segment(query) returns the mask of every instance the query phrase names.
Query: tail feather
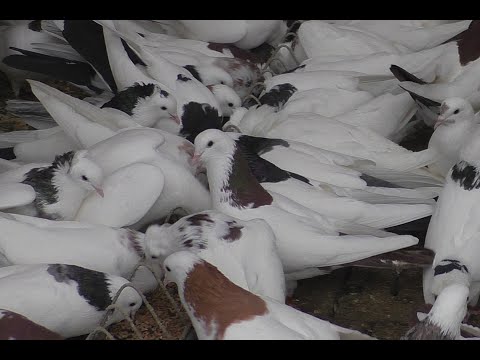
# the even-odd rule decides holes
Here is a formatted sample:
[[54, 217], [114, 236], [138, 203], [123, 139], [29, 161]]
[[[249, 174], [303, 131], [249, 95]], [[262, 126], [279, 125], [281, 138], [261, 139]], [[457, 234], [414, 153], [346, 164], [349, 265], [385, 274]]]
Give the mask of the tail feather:
[[55, 127], [43, 130], [28, 130], [8, 132], [0, 134], [0, 148], [5, 148], [13, 146], [20, 143], [29, 142], [37, 140], [46, 138], [62, 130], [57, 126]]
[[82, 62], [64, 59], [57, 57], [37, 53], [25, 50], [15, 48], [11, 48], [22, 53], [24, 55], [11, 55], [4, 58], [2, 63], [17, 69], [39, 73], [50, 76], [57, 79], [74, 83], [81, 86], [86, 86], [95, 91], [99, 91], [101, 90], [92, 85], [91, 81], [95, 75], [95, 72], [89, 64]]
[[418, 78], [404, 69], [399, 66], [392, 64], [390, 68], [390, 70], [395, 77], [401, 82], [405, 81], [409, 81], [414, 82], [418, 84], [426, 84], [428, 83], [423, 80]]
[[343, 265], [345, 266], [349, 266], [369, 268], [392, 269], [405, 268], [424, 268], [432, 265], [435, 254], [433, 251], [429, 249], [416, 246], [397, 250], [385, 253]]

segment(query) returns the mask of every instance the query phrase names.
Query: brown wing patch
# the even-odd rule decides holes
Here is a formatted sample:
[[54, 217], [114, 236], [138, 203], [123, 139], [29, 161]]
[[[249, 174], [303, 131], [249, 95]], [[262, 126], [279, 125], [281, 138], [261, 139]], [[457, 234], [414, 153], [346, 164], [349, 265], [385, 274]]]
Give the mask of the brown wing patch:
[[0, 340], [10, 340], [8, 339], [17, 340], [62, 340], [63, 338], [58, 334], [40, 325], [17, 313], [5, 310], [1, 310], [4, 316], [0, 315]]
[[268, 310], [265, 302], [259, 297], [234, 284], [229, 280], [214, 266], [207, 262], [203, 261], [196, 264], [187, 276], [184, 286], [184, 297], [186, 302], [193, 308], [194, 316], [205, 323], [207, 334], [214, 332], [214, 338], [219, 340], [223, 339], [225, 332], [230, 325], [266, 314]]

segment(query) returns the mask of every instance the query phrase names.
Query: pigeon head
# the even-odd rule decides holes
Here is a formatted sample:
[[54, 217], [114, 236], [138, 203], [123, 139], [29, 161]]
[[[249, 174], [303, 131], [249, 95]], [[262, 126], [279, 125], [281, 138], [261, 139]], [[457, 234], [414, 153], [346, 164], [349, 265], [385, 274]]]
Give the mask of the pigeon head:
[[[106, 326], [121, 321], [125, 318], [123, 313], [127, 314], [133, 319], [135, 314], [142, 304], [143, 301], [142, 298], [136, 290], [130, 287], [125, 287], [121, 292], [118, 298], [115, 303], [117, 307], [109, 316], [106, 323]], [[128, 283], [128, 280], [118, 276], [112, 276], [108, 275], [107, 279], [109, 283], [108, 287], [110, 298], [113, 300], [116, 295], [118, 291], [123, 285]]]
[[467, 287], [469, 287], [471, 280], [471, 275], [467, 267], [462, 263], [458, 260], [452, 259], [444, 259], [437, 264], [434, 269], [434, 276], [431, 290], [433, 294], [438, 296], [445, 288], [452, 284], [461, 284]]
[[440, 126], [452, 126], [452, 125], [464, 122], [473, 122], [474, 117], [474, 113], [473, 109], [471, 105], [467, 100], [460, 98], [449, 98], [442, 102], [440, 109], [440, 113], [434, 127], [436, 129]]
[[194, 144], [195, 148], [195, 153], [192, 160], [195, 164], [200, 162], [206, 165], [211, 161], [215, 161], [217, 159], [223, 159], [227, 156], [232, 156], [235, 150], [235, 142], [236, 141], [220, 130], [214, 129], [210, 129], [204, 131], [196, 137]]
[[152, 126], [160, 119], [171, 119], [171, 114], [176, 115], [176, 99], [166, 91], [162, 89], [157, 85], [151, 83], [147, 84], [139, 83], [135, 84], [123, 90], [117, 94], [108, 102], [103, 105], [102, 108], [115, 108], [133, 117], [134, 121], [143, 126]]
[[198, 67], [202, 79], [202, 83], [207, 86], [210, 85], [225, 85], [231, 88], [234, 86], [234, 81], [229, 73], [221, 68], [214, 66], [204, 66], [202, 67]]
[[145, 233], [145, 253], [147, 261], [154, 263], [159, 262], [163, 262], [167, 256], [179, 249], [175, 245], [174, 238], [170, 230], [172, 225], [168, 224], [159, 225], [155, 224], [150, 226], [149, 226]]
[[143, 126], [150, 127], [154, 125], [158, 121], [168, 121], [178, 125], [176, 114], [177, 103], [175, 98], [167, 92], [159, 87], [155, 85], [152, 95], [144, 98], [140, 98], [132, 112], [133, 119], [139, 124]]
[[443, 289], [437, 298], [428, 316], [428, 321], [429, 321], [440, 328], [442, 333], [450, 338], [454, 339], [460, 337], [460, 326], [467, 313], [467, 305], [469, 293], [469, 288], [463, 284], [451, 284]]
[[187, 251], [179, 251], [172, 254], [165, 259], [164, 264], [164, 268], [165, 274], [164, 283], [167, 284], [171, 282], [176, 282], [179, 291], [183, 291], [183, 286], [187, 278], [189, 273], [194, 269], [195, 265], [204, 262], [199, 256], [191, 252]]
[[230, 87], [226, 85], [220, 85], [211, 85], [207, 86], [212, 92], [216, 98], [219, 104], [221, 112], [223, 116], [231, 116], [235, 109], [241, 106], [241, 99], [234, 90]]
[[68, 173], [71, 178], [81, 187], [87, 190], [95, 190], [99, 195], [103, 197], [103, 191], [102, 187], [103, 179], [103, 169], [92, 160], [88, 158], [86, 150], [80, 150], [75, 153], [72, 159]]

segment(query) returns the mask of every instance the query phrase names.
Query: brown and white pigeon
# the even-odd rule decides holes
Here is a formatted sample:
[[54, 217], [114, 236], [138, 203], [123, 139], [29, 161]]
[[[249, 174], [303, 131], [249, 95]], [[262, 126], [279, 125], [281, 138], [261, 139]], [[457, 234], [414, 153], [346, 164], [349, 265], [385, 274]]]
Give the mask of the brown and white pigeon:
[[284, 304], [265, 297], [256, 295], [234, 284], [229, 280], [215, 267], [192, 252], [180, 251], [169, 256], [164, 263], [166, 273], [165, 282], [173, 281], [177, 284], [180, 298], [191, 320], [195, 330], [200, 340], [340, 340], [370, 340], [374, 338], [354, 330], [350, 330], [301, 312]]

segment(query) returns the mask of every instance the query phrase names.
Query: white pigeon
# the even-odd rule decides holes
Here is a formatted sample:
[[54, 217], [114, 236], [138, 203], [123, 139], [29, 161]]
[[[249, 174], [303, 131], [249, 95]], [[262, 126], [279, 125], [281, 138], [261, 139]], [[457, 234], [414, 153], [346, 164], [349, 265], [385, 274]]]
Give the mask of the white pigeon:
[[318, 20], [310, 20], [302, 23], [298, 30], [298, 38], [301, 45], [309, 58], [324, 54], [335, 55], [351, 54], [366, 55], [381, 52], [386, 52], [394, 54], [406, 53], [409, 50], [404, 46], [385, 39], [373, 33], [368, 33], [366, 31], [343, 25], [334, 25]]
[[8, 310], [0, 309], [0, 340], [63, 340], [63, 337], [56, 333], [42, 326], [37, 324], [20, 314]]
[[415, 74], [426, 81], [433, 81], [435, 77], [435, 67], [433, 66], [442, 54], [448, 45], [442, 45], [434, 48], [412, 53], [400, 54], [393, 54], [382, 52], [369, 55], [363, 55], [336, 57], [326, 55], [313, 57], [306, 60], [299, 66], [295, 73], [322, 71], [356, 71], [367, 75], [363, 80], [374, 80], [377, 75], [377, 80], [383, 79], [386, 80], [394, 78], [389, 69], [392, 64], [396, 64], [402, 68], [407, 69], [410, 73]]
[[333, 118], [323, 117], [319, 115], [310, 113], [284, 114], [280, 112], [276, 113], [267, 109], [270, 113], [265, 114], [264, 105], [252, 111], [252, 116], [244, 117], [237, 121], [237, 126], [244, 134], [258, 136], [291, 140], [308, 144], [320, 148], [373, 161], [378, 167], [405, 172], [418, 169], [431, 163], [435, 160], [435, 152], [428, 149], [418, 152], [412, 152], [406, 149], [365, 127], [355, 126], [338, 121]]
[[[39, 264], [37, 265], [17, 265], [0, 268], [0, 308], [20, 313], [36, 323], [67, 338], [87, 334], [96, 328], [104, 316], [107, 308], [111, 303], [119, 288], [128, 283], [126, 279], [72, 265], [60, 264]], [[133, 288], [124, 288], [116, 303], [121, 310], [117, 309], [108, 317], [106, 322], [107, 326], [125, 319], [122, 312], [132, 317], [142, 304], [142, 297]]]
[[402, 338], [404, 340], [459, 340], [463, 338], [460, 336], [461, 324], [467, 312], [467, 305], [469, 293], [468, 287], [463, 284], [451, 284], [443, 289], [435, 301], [432, 308], [426, 318], [421, 321], [409, 330]]
[[341, 24], [367, 30], [387, 39], [403, 45], [413, 51], [418, 51], [439, 45], [465, 30], [466, 30], [471, 22], [471, 20], [466, 20], [449, 23], [440, 24], [433, 26], [426, 26], [417, 20], [351, 20]]
[[[104, 178], [104, 173], [101, 167], [91, 158], [86, 150], [81, 150], [76, 152], [70, 152], [57, 156], [53, 163], [44, 166], [26, 165], [0, 174], [0, 186], [4, 192], [10, 188], [13, 192], [5, 193], [0, 201], [0, 207], [10, 212], [42, 217], [57, 220], [73, 220], [83, 202], [91, 192], [95, 192], [95, 197], [104, 197], [102, 186]], [[14, 184], [22, 185], [13, 188]], [[16, 205], [14, 197], [18, 198]]]
[[181, 301], [191, 320], [197, 335], [200, 340], [308, 340], [374, 339], [357, 331], [340, 327], [323, 320], [301, 312], [284, 304], [264, 296], [254, 294], [234, 284], [214, 266], [192, 252], [180, 251], [169, 256], [165, 261], [164, 266], [166, 274], [165, 282], [176, 282]]
[[[174, 20], [172, 25], [171, 20], [169, 26], [174, 26], [180, 33], [182, 38], [193, 39], [211, 42], [234, 44], [240, 48], [245, 49], [252, 49], [266, 42], [274, 42], [285, 33], [286, 27], [282, 20]], [[155, 20], [158, 22], [169, 22], [168, 20]]]
[[479, 141], [480, 133], [477, 129], [472, 135], [471, 140], [465, 144], [459, 153], [459, 161], [448, 172], [443, 189], [439, 196], [436, 208], [429, 225], [425, 241], [425, 247], [434, 251], [436, 255], [432, 266], [424, 271], [424, 277], [423, 281], [425, 302], [433, 304], [432, 284], [434, 276], [434, 268], [441, 261], [445, 259], [453, 259], [461, 261], [468, 269], [472, 279], [470, 302], [476, 304], [480, 291], [478, 284], [480, 277], [480, 270], [476, 258], [479, 244], [476, 240], [480, 229], [476, 220], [479, 209], [478, 205], [479, 187]]
[[[145, 234], [130, 229], [112, 228], [106, 226], [74, 221], [52, 221], [19, 215], [5, 214], [0, 214], [0, 222], [4, 231], [0, 237], [0, 266], [49, 263], [65, 263], [79, 266], [89, 269], [127, 278], [133, 276], [131, 281], [143, 292], [147, 292], [156, 288], [158, 284], [151, 272], [143, 266], [134, 272], [136, 266], [145, 255]], [[154, 270], [157, 277], [161, 277], [162, 271], [161, 266], [147, 260], [146, 264]]]
[[350, 235], [339, 236], [339, 231], [372, 233], [370, 229], [325, 218], [278, 194], [267, 192], [258, 182], [250, 171], [248, 164], [234, 140], [220, 131], [212, 129], [204, 132], [196, 137], [194, 161], [200, 161], [205, 165], [214, 209], [244, 221], [256, 218], [264, 219], [273, 229], [277, 240], [277, 247], [286, 273], [314, 267], [337, 265], [365, 258], [385, 252], [416, 244], [419, 240], [410, 236], [392, 236], [388, 233], [374, 231], [388, 237], [380, 238], [369, 235], [354, 236]]
[[331, 88], [319, 88], [295, 92], [288, 100], [283, 107], [282, 112], [289, 114], [305, 112], [310, 112], [329, 117], [336, 116], [353, 110], [359, 106], [373, 99], [373, 95], [365, 91], [354, 91]]
[[146, 257], [149, 261], [162, 263], [172, 253], [183, 250], [193, 252], [219, 269], [231, 281], [237, 285], [256, 294], [268, 297], [280, 302], [285, 302], [285, 281], [282, 264], [277, 254], [275, 243], [275, 237], [270, 227], [265, 221], [258, 219], [243, 221], [215, 211], [205, 211], [184, 217], [172, 225], [167, 224], [150, 226], [145, 233]]
[[469, 102], [461, 98], [449, 98], [442, 102], [439, 111], [439, 115], [434, 126], [435, 130], [429, 141], [428, 147], [438, 152], [440, 155], [436, 162], [428, 166], [431, 171], [437, 173], [442, 176], [445, 176], [453, 165], [459, 161], [459, 152], [464, 143], [468, 142], [470, 137], [475, 133], [475, 129], [478, 127], [477, 120], [472, 107]]

